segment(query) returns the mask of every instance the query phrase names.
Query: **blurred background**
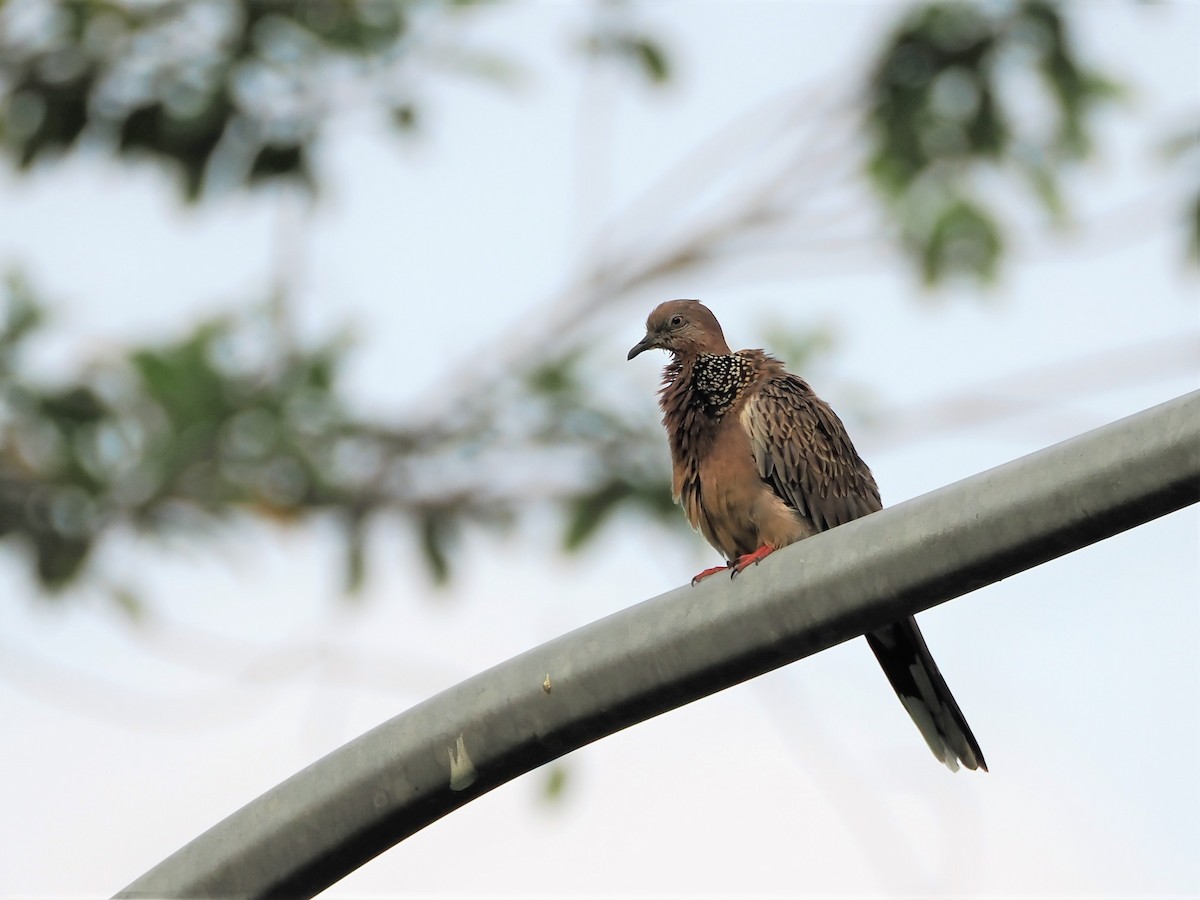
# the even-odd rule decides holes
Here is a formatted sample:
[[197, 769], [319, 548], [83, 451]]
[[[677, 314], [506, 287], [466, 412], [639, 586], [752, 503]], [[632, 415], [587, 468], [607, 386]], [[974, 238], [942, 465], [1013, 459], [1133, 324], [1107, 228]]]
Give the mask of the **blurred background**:
[[[733, 347], [768, 347], [838, 409], [892, 504], [1195, 389], [1200, 381], [1196, 267], [1200, 257], [1200, 11], [1198, 3], [896, 2], [400, 2], [396, 0], [6, 0], [0, 13], [0, 717], [5, 721], [0, 801], [0, 895], [107, 896], [244, 803], [332, 749], [443, 688], [545, 640], [680, 584], [718, 559], [672, 505], [655, 397], [659, 360], [624, 358], [657, 301], [698, 296], [718, 314]], [[928, 640], [987, 755], [992, 774], [949, 773], [933, 759], [859, 640], [606, 739], [503, 787], [407, 840], [329, 890], [329, 896], [1186, 896], [1200, 891], [1196, 632], [1200, 627], [1200, 516], [1190, 508], [933, 610], [921, 617]]]

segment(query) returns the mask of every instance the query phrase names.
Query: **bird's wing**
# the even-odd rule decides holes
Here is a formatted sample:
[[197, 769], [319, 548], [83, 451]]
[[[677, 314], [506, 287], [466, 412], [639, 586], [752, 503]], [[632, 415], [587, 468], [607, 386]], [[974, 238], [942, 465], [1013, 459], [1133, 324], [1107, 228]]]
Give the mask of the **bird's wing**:
[[843, 424], [830, 407], [814, 394], [802, 379], [785, 372], [769, 377], [749, 398], [741, 413], [741, 421], [749, 436], [759, 474], [785, 502], [811, 523], [817, 531], [823, 531], [880, 509], [880, 494], [870, 470], [857, 454]]
[[[781, 371], [768, 377], [747, 400], [741, 414], [761, 478], [818, 531], [825, 531], [881, 508], [879, 491], [869, 469], [856, 452], [840, 419], [801, 379]], [[927, 647], [915, 620], [909, 617], [867, 634], [867, 639], [891, 684], [937, 758], [953, 770], [959, 765], [986, 770], [986, 763], [976, 740]]]

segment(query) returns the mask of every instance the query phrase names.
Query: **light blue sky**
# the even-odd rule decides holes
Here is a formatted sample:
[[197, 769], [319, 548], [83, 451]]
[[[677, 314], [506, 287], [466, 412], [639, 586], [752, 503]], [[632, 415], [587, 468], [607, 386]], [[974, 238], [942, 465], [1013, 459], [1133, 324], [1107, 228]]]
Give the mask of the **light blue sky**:
[[[571, 756], [563, 802], [545, 806], [540, 772], [510, 784], [420, 833], [332, 889], [333, 896], [1134, 895], [1200, 891], [1200, 776], [1196, 771], [1200, 517], [1189, 509], [924, 614], [926, 637], [992, 765], [991, 775], [949, 774], [931, 758], [860, 640], [607, 739]], [[315, 335], [351, 322], [360, 340], [348, 383], [363, 407], [396, 416], [425, 401], [444, 368], [570, 286], [597, 246], [638, 246], [693, 223], [775, 151], [736, 153], [692, 214], [688, 194], [625, 218], [624, 209], [742, 111], [794, 95], [839, 103], [899, 7], [883, 3], [656, 4], [649, 19], [679, 58], [678, 81], [658, 93], [573, 65], [561, 50], [583, 21], [579, 6], [549, 3], [496, 10], [473, 25], [478, 42], [516, 50], [531, 74], [514, 93], [446, 79], [431, 84], [429, 129], [406, 145], [359, 118], [320, 154], [329, 189], [311, 212], [285, 197], [233, 197], [185, 210], [161, 174], [85, 159], [0, 181], [0, 262], [20, 261], [55, 305], [57, 337], [38, 346], [38, 365], [51, 376], [137, 340], [175, 335], [187, 320], [262, 297], [281, 271], [296, 292], [302, 328]], [[87, 591], [42, 604], [8, 546], [0, 556], [0, 714], [7, 724], [0, 794], [0, 895], [109, 895], [202, 830], [317, 757], [441, 688], [566, 630], [677, 585], [714, 559], [700, 538], [681, 542], [622, 519], [577, 560], [558, 557], [559, 522], [538, 515], [506, 540], [468, 536], [459, 577], [447, 592], [431, 590], [407, 533], [384, 527], [372, 535], [370, 584], [360, 602], [340, 602], [341, 559], [332, 529], [321, 523], [280, 532], [248, 521], [214, 542], [125, 538], [105, 549], [102, 565], [133, 578], [154, 601], [157, 623], [139, 633]], [[1181, 187], [1157, 168], [1157, 138], [1200, 110], [1200, 4], [1145, 8], [1133, 3], [1074, 7], [1086, 56], [1132, 85], [1131, 106], [1103, 118], [1104, 154], [1069, 182], [1080, 224], [1069, 236], [1048, 235], [1028, 209], [1000, 287], [988, 294], [948, 291], [930, 298], [886, 244], [866, 244], [847, 257], [798, 254], [738, 263], [659, 284], [603, 320], [601, 375], [651, 413], [659, 359], [623, 359], [658, 298], [698, 295], [718, 313], [734, 346], [758, 342], [768, 321], [833, 326], [838, 350], [806, 376], [837, 408], [876, 414], [849, 425], [891, 504], [1197, 388], [1197, 280], [1180, 265], [1179, 234], [1166, 224]], [[924, 422], [954, 401], [948, 424], [920, 436], [904, 423]], [[956, 425], [987, 408], [1015, 410]]]

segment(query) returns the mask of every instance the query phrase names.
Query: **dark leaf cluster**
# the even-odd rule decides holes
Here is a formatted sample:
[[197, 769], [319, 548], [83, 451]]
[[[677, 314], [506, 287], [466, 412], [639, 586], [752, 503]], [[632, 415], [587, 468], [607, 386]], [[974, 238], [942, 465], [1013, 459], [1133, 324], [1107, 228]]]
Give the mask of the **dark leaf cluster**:
[[6, 283], [0, 308], [0, 535], [25, 547], [42, 584], [57, 589], [82, 575], [104, 537], [121, 531], [201, 536], [207, 527], [241, 513], [284, 523], [324, 514], [341, 524], [345, 540], [348, 587], [356, 588], [365, 573], [365, 535], [379, 515], [407, 522], [435, 581], [449, 578], [459, 537], [468, 527], [503, 528], [534, 508], [560, 511], [565, 548], [578, 550], [619, 507], [636, 509], [676, 528], [684, 522], [672, 505], [663, 442], [654, 419], [631, 417], [619, 403], [592, 390], [589, 355], [576, 347], [555, 358], [532, 360], [515, 373], [470, 388], [436, 419], [389, 426], [356, 414], [337, 383], [348, 342], [341, 339], [310, 347], [299, 346], [280, 321], [279, 304], [202, 323], [176, 341], [131, 349], [54, 383], [32, 376], [25, 351], [42, 324], [41, 305], [20, 277]]
[[[870, 79], [867, 113], [871, 145], [870, 176], [899, 224], [904, 244], [915, 257], [928, 284], [952, 276], [992, 279], [1003, 249], [1002, 226], [977, 191], [978, 176], [984, 171], [1016, 168], [1051, 215], [1062, 216], [1059, 180], [1063, 167], [1084, 157], [1090, 152], [1089, 118], [1095, 109], [1118, 93], [1113, 84], [1078, 61], [1059, 7], [1046, 0], [1026, 0], [1013, 4], [976, 4], [951, 0], [918, 6], [887, 42]], [[1050, 112], [1049, 123], [1040, 123], [1025, 111], [1039, 99]], [[1032, 83], [1021, 83], [1019, 76], [1034, 72]]]
[[[84, 139], [121, 158], [144, 156], [163, 162], [178, 173], [184, 196], [195, 201], [203, 192], [287, 179], [314, 190], [313, 155], [316, 141], [339, 112], [365, 106], [382, 113], [385, 121], [405, 132], [420, 121], [419, 73], [439, 67], [502, 81], [513, 68], [507, 60], [464, 47], [430, 45], [428, 19], [457, 17], [483, 3], [442, 0], [421, 4], [384, 0], [15, 0], [0, 6], [0, 144], [22, 169], [72, 150]], [[630, 61], [651, 80], [664, 80], [669, 68], [662, 48], [632, 30], [593, 37], [590, 42]]]
[[[373, 437], [351, 420], [334, 389], [334, 375], [343, 350], [337, 343], [302, 351], [272, 339], [260, 322], [208, 321], [176, 344], [131, 350], [125, 359], [96, 365], [64, 383], [44, 384], [26, 374], [22, 352], [41, 316], [27, 286], [13, 277], [5, 290], [5, 320], [0, 336], [0, 536], [20, 537], [31, 551], [41, 582], [55, 588], [76, 578], [103, 534], [122, 527], [164, 532], [226, 515], [239, 507], [284, 520], [317, 508], [345, 511], [361, 501], [361, 484], [343, 460], [354, 443]], [[251, 337], [260, 345], [248, 352]]]
[[[242, 0], [160, 0], [137, 4], [107, 0], [18, 1], [7, 5], [0, 20], [3, 144], [22, 167], [72, 149], [84, 135], [123, 156], [145, 155], [167, 162], [180, 174], [185, 196], [194, 200], [212, 181], [227, 187], [283, 176], [312, 184], [309, 157], [312, 143], [338, 94], [401, 53], [408, 24], [405, 5], [381, 0]], [[380, 80], [376, 94], [384, 105], [406, 102], [402, 85]]]

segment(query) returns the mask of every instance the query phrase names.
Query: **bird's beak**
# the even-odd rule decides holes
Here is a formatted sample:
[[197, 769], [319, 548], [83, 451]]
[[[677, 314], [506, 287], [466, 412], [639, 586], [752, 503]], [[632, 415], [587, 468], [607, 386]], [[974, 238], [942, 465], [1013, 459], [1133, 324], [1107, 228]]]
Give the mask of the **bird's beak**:
[[631, 360], [646, 350], [653, 349], [659, 347], [655, 335], [648, 333], [645, 337], [634, 346], [628, 353], [627, 360]]

